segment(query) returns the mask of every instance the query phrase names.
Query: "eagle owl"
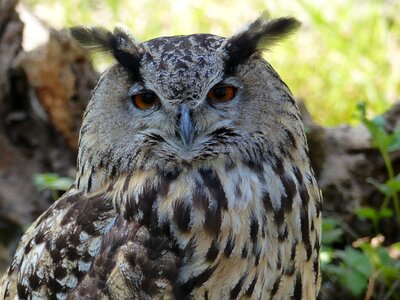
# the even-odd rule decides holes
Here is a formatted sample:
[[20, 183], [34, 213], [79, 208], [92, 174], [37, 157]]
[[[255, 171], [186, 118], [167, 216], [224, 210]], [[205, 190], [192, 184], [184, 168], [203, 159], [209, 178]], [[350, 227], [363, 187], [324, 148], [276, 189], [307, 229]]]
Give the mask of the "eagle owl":
[[315, 299], [320, 286], [319, 255], [321, 232], [321, 196], [309, 161], [307, 144], [300, 115], [290, 90], [273, 69], [261, 56], [260, 52], [298, 27], [299, 23], [293, 18], [267, 19], [262, 16], [229, 39], [209, 34], [162, 37], [139, 43], [121, 28], [110, 32], [104, 29], [79, 27], [72, 29], [72, 36], [88, 50], [107, 52], [115, 58], [116, 64], [107, 69], [100, 78], [85, 113], [80, 133], [76, 180], [70, 190], [35, 221], [22, 238], [11, 266], [3, 277], [0, 296], [7, 299], [254, 299]]

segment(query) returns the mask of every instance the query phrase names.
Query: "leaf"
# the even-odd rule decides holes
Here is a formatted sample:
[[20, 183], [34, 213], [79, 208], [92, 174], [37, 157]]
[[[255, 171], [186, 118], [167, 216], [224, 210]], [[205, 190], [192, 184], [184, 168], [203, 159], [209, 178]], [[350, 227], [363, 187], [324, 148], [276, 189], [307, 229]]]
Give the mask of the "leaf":
[[340, 226], [340, 222], [336, 218], [325, 217], [322, 221], [322, 229], [323, 231], [327, 231], [338, 227]]
[[341, 238], [343, 234], [343, 230], [340, 228], [336, 228], [328, 231], [323, 232], [322, 239], [322, 243], [325, 244], [332, 244], [332, 243], [337, 241]]
[[345, 273], [344, 283], [343, 281], [342, 281], [346, 286], [348, 290], [350, 290], [353, 295], [358, 296], [362, 294], [367, 287], [368, 283], [368, 278], [366, 278], [361, 274], [357, 272], [352, 271]]
[[33, 177], [34, 184], [40, 189], [42, 190], [46, 189], [55, 190], [65, 191], [69, 189], [73, 182], [74, 181], [70, 178], [66, 177], [61, 177], [57, 174], [53, 173], [42, 173], [38, 174], [34, 174]]
[[343, 232], [342, 228], [340, 228], [339, 221], [333, 218], [324, 218], [322, 224], [322, 232], [323, 230], [322, 239], [322, 244], [327, 245], [339, 240], [342, 236]]
[[381, 115], [379, 115], [375, 117], [370, 121], [376, 125], [376, 127], [382, 130], [385, 130], [385, 122], [386, 124], [385, 118]]
[[359, 218], [372, 220], [376, 220], [379, 218], [378, 211], [375, 209], [371, 207], [361, 207], [356, 210], [356, 214]]
[[335, 256], [341, 260], [339, 265], [328, 264], [324, 266], [322, 265], [324, 271], [336, 277], [338, 281], [350, 291], [353, 295], [358, 296], [362, 294], [367, 288], [369, 278], [372, 271], [371, 265], [369, 260], [367, 256], [362, 252], [348, 246], [345, 250], [336, 250], [334, 253]]
[[389, 146], [388, 147], [388, 151], [391, 152], [398, 150], [400, 150], [400, 127], [397, 127], [391, 135], [392, 135], [392, 140]]
[[383, 219], [381, 218], [388, 218], [393, 216], [394, 214], [393, 210], [388, 208], [384, 208], [378, 211], [379, 217], [379, 218]]
[[378, 263], [383, 266], [390, 267], [392, 267], [393, 262], [389, 255], [389, 254], [386, 248], [382, 247], [378, 247], [375, 251], [375, 255], [376, 254], [378, 259]]
[[367, 255], [364, 253], [355, 249], [351, 247], [345, 247], [347, 248], [343, 251], [338, 251], [338, 257], [341, 258], [344, 263], [349, 267], [355, 271], [361, 274], [368, 280], [368, 279], [372, 273], [372, 269], [370, 261]]
[[398, 174], [397, 176], [388, 180], [385, 184], [392, 192], [393, 193], [400, 191], [400, 179]]
[[385, 118], [381, 115], [377, 116], [371, 120], [366, 118], [366, 108], [365, 103], [358, 106], [360, 113], [360, 118], [362, 122], [366, 127], [371, 135], [372, 141], [372, 145], [377, 148], [378, 148], [382, 151], [387, 152], [392, 152], [400, 149], [400, 127], [397, 127], [393, 133], [388, 133], [385, 127], [385, 122], [386, 124]]
[[393, 189], [386, 184], [387, 183], [382, 184], [375, 180], [376, 179], [371, 178], [367, 178], [367, 182], [372, 184], [378, 190], [383, 194], [387, 196], [392, 196], [394, 191], [393, 190]]
[[372, 146], [376, 147], [382, 152], [386, 152], [393, 151], [400, 148], [400, 130], [398, 134], [393, 133], [393, 134], [388, 133], [385, 127], [385, 118], [381, 115], [377, 116], [370, 121], [366, 116], [366, 103], [364, 102], [358, 105], [358, 110], [360, 114], [360, 120], [368, 130], [371, 135], [372, 142]]

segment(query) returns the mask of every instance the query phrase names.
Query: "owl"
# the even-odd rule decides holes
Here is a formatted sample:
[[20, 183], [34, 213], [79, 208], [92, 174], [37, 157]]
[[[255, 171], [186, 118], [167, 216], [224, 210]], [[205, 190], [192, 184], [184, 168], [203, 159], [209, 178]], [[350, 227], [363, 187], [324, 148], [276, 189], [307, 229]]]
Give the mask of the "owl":
[[290, 90], [266, 60], [261, 57], [261, 52], [298, 27], [300, 22], [289, 17], [269, 20], [263, 15], [241, 31], [228, 38], [208, 34], [162, 37], [138, 43], [127, 32], [118, 28], [111, 32], [101, 28], [72, 28], [72, 35], [86, 50], [111, 54], [117, 62], [102, 73], [84, 115], [80, 135], [76, 178], [72, 187], [31, 225], [21, 240], [12, 263], [2, 280], [0, 295], [6, 299], [311, 299], [316, 297], [320, 286], [321, 196], [309, 160], [307, 143], [300, 115]]

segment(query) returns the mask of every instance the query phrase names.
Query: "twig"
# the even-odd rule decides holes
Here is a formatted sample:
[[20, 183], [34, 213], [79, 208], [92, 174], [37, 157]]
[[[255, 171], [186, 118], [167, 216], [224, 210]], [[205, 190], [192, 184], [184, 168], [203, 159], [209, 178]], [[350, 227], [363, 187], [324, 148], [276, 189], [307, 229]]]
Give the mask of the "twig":
[[373, 292], [375, 284], [375, 281], [379, 274], [379, 272], [374, 272], [370, 277], [368, 283], [368, 287], [365, 296], [364, 300], [368, 300], [371, 299]]

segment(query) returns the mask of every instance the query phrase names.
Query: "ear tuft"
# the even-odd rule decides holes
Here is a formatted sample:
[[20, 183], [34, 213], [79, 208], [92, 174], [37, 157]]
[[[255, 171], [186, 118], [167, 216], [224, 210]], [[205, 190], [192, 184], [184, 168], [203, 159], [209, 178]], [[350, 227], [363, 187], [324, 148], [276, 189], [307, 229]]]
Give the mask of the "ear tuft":
[[105, 29], [101, 27], [97, 27], [89, 28], [82, 26], [77, 27], [70, 28], [71, 35], [83, 48], [96, 53], [98, 52], [103, 53], [107, 53], [111, 51], [112, 46], [113, 34]]
[[266, 15], [263, 14], [246, 28], [246, 29], [228, 39], [226, 49], [228, 54], [228, 58], [225, 64], [227, 73], [232, 72], [236, 69], [236, 67], [249, 58], [253, 54], [262, 50], [268, 49], [280, 40], [300, 27], [300, 22], [294, 18], [290, 17], [280, 18], [271, 20], [267, 20]]
[[100, 53], [111, 54], [117, 61], [121, 65], [138, 81], [140, 78], [140, 71], [139, 73], [141, 55], [142, 55], [140, 44], [136, 43], [134, 39], [127, 32], [120, 28], [115, 28], [113, 33], [101, 27], [97, 27], [89, 28], [80, 26], [71, 28], [71, 35], [83, 48], [88, 50], [93, 53]]

